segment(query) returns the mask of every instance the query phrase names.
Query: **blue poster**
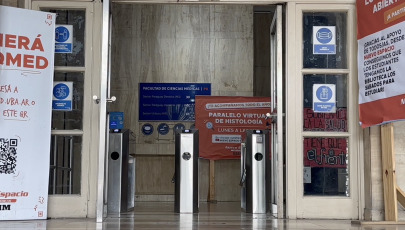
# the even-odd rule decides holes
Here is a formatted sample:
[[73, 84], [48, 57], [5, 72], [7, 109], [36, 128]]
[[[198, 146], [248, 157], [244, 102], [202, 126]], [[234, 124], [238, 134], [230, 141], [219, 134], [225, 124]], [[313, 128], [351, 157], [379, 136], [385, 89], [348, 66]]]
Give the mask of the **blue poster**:
[[55, 53], [72, 53], [73, 49], [73, 25], [56, 25], [55, 30]]
[[211, 83], [140, 83], [139, 88], [140, 95], [139, 112], [139, 121], [194, 121], [195, 117], [195, 95], [211, 95]]
[[72, 111], [72, 102], [73, 86], [73, 82], [54, 82], [53, 92], [52, 107], [53, 110], [66, 111]]
[[314, 26], [313, 29], [313, 54], [336, 54], [336, 39], [335, 26]]
[[335, 113], [336, 111], [336, 92], [335, 88], [336, 88], [334, 84], [314, 84], [313, 87], [313, 111], [317, 113]]

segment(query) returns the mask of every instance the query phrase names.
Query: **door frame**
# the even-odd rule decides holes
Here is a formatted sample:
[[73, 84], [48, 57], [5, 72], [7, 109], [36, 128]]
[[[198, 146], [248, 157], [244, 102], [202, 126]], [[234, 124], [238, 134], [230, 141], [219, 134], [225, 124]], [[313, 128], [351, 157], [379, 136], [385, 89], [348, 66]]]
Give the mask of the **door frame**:
[[272, 120], [271, 127], [271, 192], [271, 198], [270, 202], [272, 215], [280, 218], [284, 218], [284, 183], [284, 143], [284, 121], [283, 117], [284, 105], [284, 92], [283, 88], [284, 76], [283, 62], [284, 64], [283, 45], [283, 5], [276, 5], [275, 10], [270, 28], [270, 68], [271, 78], [270, 82], [271, 102], [271, 116]]
[[97, 60], [94, 54], [98, 54], [92, 46], [97, 45], [97, 39], [93, 40], [93, 36], [97, 30], [97, 23], [94, 23], [95, 17], [94, 11], [95, 3], [87, 1], [32, 1], [27, 3], [28, 0], [26, 0], [26, 7], [29, 6], [32, 10], [51, 9], [60, 9], [85, 10], [85, 65], [82, 67], [59, 67], [55, 66], [55, 72], [83, 72], [84, 80], [84, 92], [83, 99], [84, 101], [82, 130], [52, 130], [51, 133], [58, 135], [70, 135], [82, 137], [81, 164], [81, 171], [80, 194], [62, 195], [49, 195], [48, 210], [48, 216], [52, 218], [73, 217], [93, 217], [95, 214], [95, 198], [94, 194], [97, 189], [91, 185], [95, 185], [97, 172], [93, 166], [92, 159], [95, 155], [94, 147], [95, 139], [91, 135], [94, 131], [94, 109], [91, 98], [94, 81], [94, 71]]
[[[286, 41], [289, 45], [287, 49], [286, 70], [289, 76], [286, 80], [287, 91], [291, 93], [286, 95], [287, 103], [287, 122], [287, 178], [287, 218], [295, 219], [300, 218], [323, 218], [356, 219], [362, 218], [364, 202], [361, 199], [361, 193], [364, 189], [363, 177], [361, 172], [364, 162], [361, 152], [361, 133], [358, 125], [357, 86], [357, 68], [356, 57], [357, 53], [352, 50], [357, 50], [356, 39], [356, 34], [355, 3], [349, 3], [345, 2], [340, 4], [321, 4], [287, 3], [287, 30], [286, 32], [289, 36]], [[350, 197], [341, 197], [303, 196], [303, 137], [320, 137], [346, 137], [349, 141], [348, 152], [350, 159], [349, 169], [350, 173]], [[303, 132], [303, 74], [318, 74], [344, 74], [347, 76], [348, 110], [348, 132], [321, 132]], [[303, 12], [347, 12], [347, 69], [305, 69], [302, 67], [303, 59], [302, 44]], [[350, 207], [350, 211], [340, 212], [341, 208], [336, 207], [345, 202], [347, 207]], [[310, 205], [317, 201], [317, 209]], [[319, 210], [325, 210], [325, 212], [319, 212]]]

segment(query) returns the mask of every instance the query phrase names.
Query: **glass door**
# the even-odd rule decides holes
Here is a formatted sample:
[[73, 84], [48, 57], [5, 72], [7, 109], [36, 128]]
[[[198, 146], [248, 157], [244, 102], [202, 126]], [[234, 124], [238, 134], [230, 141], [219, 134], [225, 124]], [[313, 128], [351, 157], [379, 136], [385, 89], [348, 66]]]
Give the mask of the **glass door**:
[[49, 192], [49, 210], [48, 214], [51, 218], [64, 217], [84, 217], [89, 216], [88, 212], [90, 171], [90, 152], [89, 148], [90, 142], [91, 72], [91, 37], [92, 20], [90, 16], [92, 11], [92, 4], [83, 2], [47, 1], [33, 1], [32, 9], [56, 13], [56, 21], [55, 40], [65, 44], [55, 48], [54, 84], [60, 84], [71, 85], [72, 97], [72, 103], [71, 108], [59, 109], [54, 108], [52, 113], [51, 138]]
[[296, 191], [290, 199], [294, 206], [290, 206], [290, 216], [298, 218], [324, 218], [355, 219], [359, 218], [359, 151], [358, 147], [359, 127], [357, 123], [357, 98], [355, 66], [356, 59], [354, 5], [343, 5], [299, 4], [295, 11], [297, 32], [295, 36], [296, 57], [295, 82], [298, 95], [289, 102], [295, 104], [296, 113], [294, 122], [289, 123], [295, 127], [294, 143], [296, 152], [291, 150], [288, 171], [294, 175], [288, 185]]
[[277, 5], [276, 8], [271, 25], [270, 32], [270, 43], [271, 79], [270, 83], [271, 97], [271, 173], [271, 212], [273, 216], [284, 218], [283, 211], [284, 213], [283, 200], [284, 197], [283, 192], [283, 148], [284, 144], [283, 139], [283, 79], [283, 53], [282, 14], [283, 9], [281, 5]]

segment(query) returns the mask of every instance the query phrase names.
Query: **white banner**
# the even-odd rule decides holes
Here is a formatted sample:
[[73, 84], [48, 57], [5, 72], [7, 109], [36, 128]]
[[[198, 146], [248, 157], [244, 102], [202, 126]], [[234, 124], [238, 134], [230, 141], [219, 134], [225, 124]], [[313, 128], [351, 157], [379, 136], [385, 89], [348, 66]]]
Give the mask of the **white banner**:
[[55, 14], [9, 7], [0, 6], [0, 151], [0, 220], [37, 219], [47, 219], [47, 210], [49, 171], [52, 91], [53, 83], [55, 29]]

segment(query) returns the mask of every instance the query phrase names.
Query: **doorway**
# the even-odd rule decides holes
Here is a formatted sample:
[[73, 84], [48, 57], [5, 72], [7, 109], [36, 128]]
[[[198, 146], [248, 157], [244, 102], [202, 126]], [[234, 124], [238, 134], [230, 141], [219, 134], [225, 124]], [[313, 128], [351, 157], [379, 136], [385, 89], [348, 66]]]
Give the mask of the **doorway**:
[[[172, 202], [174, 198], [174, 186], [171, 182], [174, 171], [174, 137], [173, 128], [180, 123], [186, 128], [192, 127], [195, 122], [169, 121], [165, 122], [169, 127], [169, 134], [162, 135], [157, 132], [147, 135], [141, 132], [144, 125], [159, 126], [161, 121], [139, 121], [139, 83], [211, 83], [213, 96], [271, 96], [270, 77], [271, 73], [270, 58], [270, 32], [275, 6], [233, 5], [204, 5], [188, 4], [182, 5], [166, 4], [128, 4], [112, 3], [111, 95], [117, 96], [117, 102], [109, 104], [108, 111], [120, 111], [125, 113], [125, 126], [134, 132], [135, 140], [130, 143], [131, 152], [136, 158], [136, 176], [135, 201], [161, 201]], [[215, 164], [215, 202], [240, 202], [240, 189], [239, 184], [240, 160], [217, 160]], [[210, 164], [208, 160], [200, 159], [200, 201], [204, 202], [208, 200], [210, 190], [209, 186]]]

